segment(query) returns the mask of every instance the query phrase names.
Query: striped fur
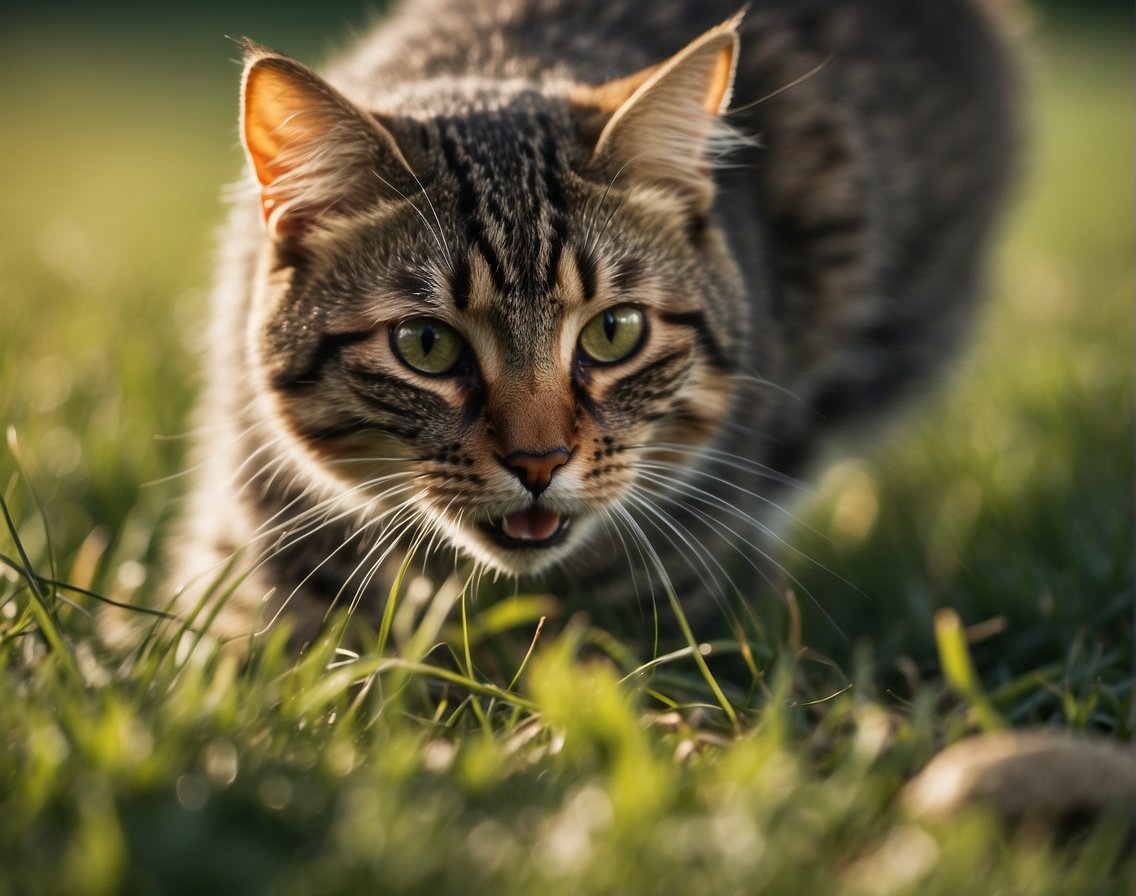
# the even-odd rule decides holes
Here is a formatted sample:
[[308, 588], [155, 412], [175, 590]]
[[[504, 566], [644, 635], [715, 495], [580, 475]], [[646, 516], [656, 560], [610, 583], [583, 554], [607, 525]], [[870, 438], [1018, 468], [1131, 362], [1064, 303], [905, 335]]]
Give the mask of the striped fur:
[[[967, 0], [807, 0], [754, 2], [743, 19], [729, 0], [658, 4], [642, 0], [421, 0], [404, 7], [322, 76], [259, 47], [247, 47], [241, 124], [252, 189], [233, 214], [218, 286], [198, 476], [175, 566], [184, 607], [196, 606], [205, 590], [230, 596], [215, 625], [227, 637], [245, 636], [286, 612], [306, 634], [336, 601], [378, 609], [404, 560], [437, 581], [457, 568], [491, 569], [580, 603], [642, 600], [676, 587], [695, 614], [736, 595], [747, 601], [775, 576], [769, 536], [797, 478], [838, 435], [878, 419], [930, 380], [960, 340], [979, 289], [982, 250], [1002, 192], [1012, 143], [1007, 67], [1000, 39]], [[582, 334], [591, 321], [614, 341], [613, 310], [631, 306], [643, 324], [627, 355], [609, 363], [586, 354]], [[454, 332], [463, 347], [443, 372], [416, 369], [399, 349], [401, 328], [424, 320], [423, 353]], [[223, 569], [237, 587], [216, 586]]]

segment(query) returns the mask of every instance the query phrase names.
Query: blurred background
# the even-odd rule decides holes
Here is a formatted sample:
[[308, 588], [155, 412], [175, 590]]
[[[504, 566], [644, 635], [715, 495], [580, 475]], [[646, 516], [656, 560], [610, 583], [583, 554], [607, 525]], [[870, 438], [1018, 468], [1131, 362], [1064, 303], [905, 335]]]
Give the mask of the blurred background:
[[[1028, 140], [1017, 201], [1006, 224], [975, 346], [942, 399], [867, 458], [845, 461], [826, 474], [791, 563], [810, 641], [837, 651], [847, 635], [870, 635], [883, 657], [929, 654], [930, 616], [938, 606], [956, 606], [967, 623], [990, 626], [977, 649], [989, 672], [1075, 662], [1115, 670], [1131, 660], [1132, 424], [1132, 11], [1120, 2], [1054, 2], [1033, 6], [1025, 46]], [[236, 134], [237, 38], [244, 36], [317, 65], [376, 17], [375, 3], [195, 3], [173, 13], [149, 3], [80, 4], [76, 1], [8, 11], [0, 38], [0, 78], [5, 96], [0, 155], [0, 417], [15, 451], [0, 446], [0, 484], [26, 521], [34, 514], [25, 486], [32, 482], [42, 497], [61, 573], [124, 598], [153, 579], [161, 534], [176, 510], [198, 371], [192, 348], [201, 339], [223, 188], [239, 175], [241, 160]], [[13, 484], [19, 457], [24, 484]]]

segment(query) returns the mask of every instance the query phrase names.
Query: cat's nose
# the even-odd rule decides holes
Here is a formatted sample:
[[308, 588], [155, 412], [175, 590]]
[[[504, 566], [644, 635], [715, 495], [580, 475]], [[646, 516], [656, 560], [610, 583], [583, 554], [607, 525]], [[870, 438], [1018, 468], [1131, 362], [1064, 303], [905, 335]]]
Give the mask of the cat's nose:
[[570, 452], [564, 448], [558, 448], [540, 454], [524, 451], [515, 451], [503, 458], [502, 462], [536, 498], [547, 488], [550, 483], [555, 470], [567, 463], [571, 456]]

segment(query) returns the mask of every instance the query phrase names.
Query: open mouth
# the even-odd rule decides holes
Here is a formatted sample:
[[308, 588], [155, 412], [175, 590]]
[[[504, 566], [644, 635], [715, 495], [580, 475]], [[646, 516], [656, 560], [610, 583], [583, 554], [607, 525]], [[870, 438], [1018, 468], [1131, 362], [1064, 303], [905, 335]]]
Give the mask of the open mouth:
[[482, 528], [494, 541], [503, 546], [513, 548], [544, 548], [560, 543], [565, 537], [570, 524], [570, 518], [553, 511], [531, 507], [482, 524]]

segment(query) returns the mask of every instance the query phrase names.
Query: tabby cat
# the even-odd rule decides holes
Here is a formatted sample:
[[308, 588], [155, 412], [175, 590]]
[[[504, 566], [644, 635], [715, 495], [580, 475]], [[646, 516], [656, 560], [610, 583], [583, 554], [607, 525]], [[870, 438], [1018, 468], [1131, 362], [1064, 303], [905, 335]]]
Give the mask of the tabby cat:
[[409, 576], [492, 575], [558, 594], [572, 606], [651, 605], [672, 590], [694, 617], [734, 600], [748, 601], [775, 577], [777, 544], [796, 482], [836, 436], [873, 425], [928, 382], [960, 342], [980, 288], [983, 251], [1004, 189], [1011, 147], [1009, 70], [1001, 36], [980, 0], [756, 0], [740, 13], [737, 0], [420, 0], [407, 3], [322, 76], [286, 57], [247, 44], [240, 119], [250, 187], [229, 222], [216, 300], [196, 480], [176, 565], [185, 609], [225, 598], [213, 625], [224, 637], [247, 635], [286, 613], [301, 633], [311, 632], [334, 604], [376, 613], [405, 563]]

